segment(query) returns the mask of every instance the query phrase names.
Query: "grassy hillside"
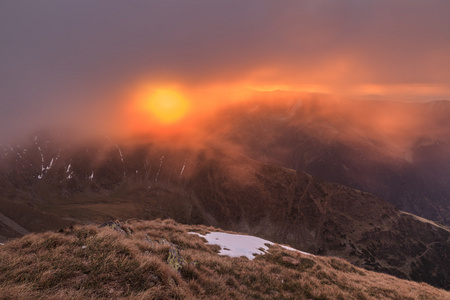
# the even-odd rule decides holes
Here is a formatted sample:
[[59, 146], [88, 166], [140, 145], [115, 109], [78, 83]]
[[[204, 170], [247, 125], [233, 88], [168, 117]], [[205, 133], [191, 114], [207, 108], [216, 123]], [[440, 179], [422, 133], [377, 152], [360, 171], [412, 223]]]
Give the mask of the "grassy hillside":
[[0, 162], [0, 242], [23, 235], [21, 228], [31, 232], [42, 232], [78, 224], [102, 223], [108, 220], [130, 218], [152, 220], [158, 218], [171, 219], [184, 224], [201, 224], [249, 234], [280, 243], [287, 244], [310, 253], [343, 258], [357, 266], [450, 290], [450, 229], [401, 212], [384, 200], [367, 193], [344, 186], [323, 181], [306, 173], [248, 158], [233, 147], [222, 147], [220, 143], [198, 148], [188, 145], [176, 145], [139, 140], [117, 144], [102, 136], [82, 143], [74, 142], [69, 136], [62, 138], [50, 134], [37, 136], [21, 146], [8, 148]]
[[218, 230], [211, 227], [181, 225], [171, 220], [129, 221], [122, 224], [114, 223], [101, 228], [97, 226], [77, 226], [60, 231], [37, 234], [30, 234], [0, 246], [0, 299], [107, 299], [121, 298], [136, 299], [322, 299], [450, 299], [450, 293], [421, 283], [412, 282], [358, 268], [341, 259], [313, 256], [287, 250], [276, 245], [270, 246], [267, 254], [257, 256], [253, 261], [243, 257], [218, 256], [219, 246], [206, 244], [201, 237], [187, 233], [194, 231], [203, 234]]

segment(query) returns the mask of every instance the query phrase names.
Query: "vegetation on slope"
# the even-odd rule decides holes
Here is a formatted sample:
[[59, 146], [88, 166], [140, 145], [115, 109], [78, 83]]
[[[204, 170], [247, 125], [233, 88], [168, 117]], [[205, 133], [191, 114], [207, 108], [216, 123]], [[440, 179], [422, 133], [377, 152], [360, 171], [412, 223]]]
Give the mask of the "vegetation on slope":
[[220, 143], [198, 148], [182, 144], [168, 145], [139, 139], [132, 143], [117, 144], [103, 137], [79, 143], [68, 136], [61, 138], [52, 134], [44, 135], [39, 134], [29, 143], [8, 150], [0, 162], [0, 212], [12, 221], [7, 224], [0, 220], [0, 242], [19, 235], [13, 222], [32, 232], [41, 232], [70, 226], [70, 222], [86, 224], [93, 222], [100, 223], [113, 219], [144, 219], [169, 218], [184, 224], [201, 224], [249, 234], [280, 243], [287, 244], [310, 253], [344, 258], [356, 266], [450, 290], [450, 229], [402, 213], [382, 199], [348, 187], [323, 181], [309, 174], [250, 159], [242, 155], [233, 147], [222, 147]]
[[258, 256], [253, 261], [243, 257], [233, 258], [218, 255], [219, 246], [206, 244], [204, 239], [187, 232], [194, 231], [204, 233], [218, 230], [211, 227], [182, 225], [171, 220], [129, 221], [121, 225], [115, 222], [101, 228], [93, 225], [77, 226], [60, 231], [37, 234], [30, 234], [0, 246], [0, 294], [2, 299], [31, 299], [35, 298], [56, 299], [104, 299], [118, 298], [141, 299], [287, 299], [450, 299], [450, 293], [422, 283], [412, 282], [354, 267], [342, 259], [312, 256], [290, 251], [278, 246], [271, 246], [267, 254]]

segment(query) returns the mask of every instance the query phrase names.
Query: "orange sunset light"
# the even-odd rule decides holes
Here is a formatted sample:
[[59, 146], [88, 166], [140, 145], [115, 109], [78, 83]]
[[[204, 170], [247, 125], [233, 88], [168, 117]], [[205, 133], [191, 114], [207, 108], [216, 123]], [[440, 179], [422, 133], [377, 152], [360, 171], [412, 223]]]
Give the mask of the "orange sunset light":
[[139, 101], [142, 112], [157, 119], [160, 122], [166, 124], [170, 124], [180, 120], [185, 116], [189, 108], [189, 103], [183, 95], [177, 91], [169, 88], [158, 88], [151, 91], [145, 91], [141, 95]]
[[176, 87], [168, 85], [158, 85], [156, 86], [142, 85], [133, 89], [125, 103], [124, 114], [126, 127], [134, 133], [142, 133], [154, 130], [170, 130], [172, 131], [181, 126], [181, 122], [185, 119], [190, 110], [191, 104], [186, 95], [182, 90]]
[[242, 83], [222, 84], [212, 84], [188, 87], [181, 84], [171, 83], [151, 83], [146, 82], [132, 85], [125, 91], [122, 104], [120, 108], [120, 114], [122, 117], [122, 129], [125, 134], [134, 134], [157, 133], [161, 135], [169, 135], [193, 130], [204, 117], [209, 115], [224, 103], [228, 103], [245, 99], [249, 96], [250, 91]]

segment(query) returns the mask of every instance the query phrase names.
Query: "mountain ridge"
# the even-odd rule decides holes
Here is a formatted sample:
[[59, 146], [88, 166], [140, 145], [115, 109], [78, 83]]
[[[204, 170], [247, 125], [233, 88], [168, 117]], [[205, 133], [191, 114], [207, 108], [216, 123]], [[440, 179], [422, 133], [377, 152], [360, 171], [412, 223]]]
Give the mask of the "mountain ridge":
[[[252, 102], [240, 103], [219, 115], [221, 119], [211, 124], [218, 124], [212, 129], [218, 140], [225, 140], [240, 146], [243, 154], [254, 159], [309, 173], [326, 181], [334, 182], [372, 193], [390, 202], [400, 209], [441, 223], [450, 224], [450, 206], [448, 202], [450, 187], [450, 163], [448, 153], [450, 153], [450, 124], [447, 117], [450, 113], [450, 101], [442, 101], [426, 103], [405, 103], [390, 101], [363, 101], [344, 99], [336, 99], [322, 95], [306, 95], [291, 93], [273, 96], [263, 93], [261, 97]], [[230, 124], [225, 129], [219, 124]]]
[[[61, 224], [101, 222], [111, 219], [125, 219], [132, 217], [143, 219], [170, 218], [182, 223], [212, 225], [226, 229], [247, 233], [290, 245], [310, 253], [343, 257], [356, 265], [406, 278], [427, 282], [437, 286], [448, 288], [450, 271], [445, 267], [450, 251], [450, 232], [448, 228], [427, 223], [409, 215], [402, 213], [386, 202], [370, 194], [347, 187], [325, 182], [303, 172], [284, 168], [250, 159], [239, 153], [227, 152], [220, 148], [190, 149], [177, 149], [160, 147], [155, 144], [124, 146], [101, 139], [98, 145], [90, 144], [65, 149], [60, 144], [44, 141], [42, 147], [25, 151], [29, 157], [22, 155], [23, 160], [12, 159], [3, 161], [2, 178], [2, 199], [22, 206], [21, 211], [30, 227], [20, 224], [31, 231], [41, 230], [39, 221], [45, 225], [51, 215]], [[18, 172], [16, 164], [28, 166]], [[48, 168], [53, 158], [52, 167]], [[34, 167], [29, 169], [30, 162]]]
[[236, 299], [399, 299], [444, 299], [449, 297], [450, 293], [425, 284], [408, 281], [358, 268], [341, 259], [308, 255], [290, 248], [267, 244], [265, 250], [250, 260], [246, 257], [228, 257], [218, 253], [225, 246], [211, 245], [205, 239], [192, 233], [206, 234], [225, 233], [221, 229], [196, 225], [183, 225], [170, 220], [155, 220], [151, 221], [129, 220], [124, 222], [112, 221], [103, 224], [76, 226], [63, 229], [57, 233], [51, 232], [27, 235], [0, 246], [0, 289], [2, 296], [12, 299], [108, 299], [112, 298], [131, 299], [153, 298], [164, 299], [221, 299], [225, 298]]

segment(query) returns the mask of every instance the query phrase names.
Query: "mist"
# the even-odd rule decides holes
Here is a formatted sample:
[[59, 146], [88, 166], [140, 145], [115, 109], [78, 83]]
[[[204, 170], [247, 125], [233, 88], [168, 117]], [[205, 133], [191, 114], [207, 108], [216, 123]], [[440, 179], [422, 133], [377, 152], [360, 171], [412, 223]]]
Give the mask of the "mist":
[[[245, 1], [126, 1], [83, 1], [13, 1], [0, 3], [0, 37], [2, 44], [0, 51], [0, 117], [3, 125], [0, 131], [0, 141], [10, 141], [39, 128], [76, 128], [82, 133], [113, 133], [126, 127], [127, 121], [123, 114], [123, 107], [127, 105], [129, 92], [137, 83], [144, 81], [149, 84], [174, 83], [182, 87], [192, 95], [190, 116], [203, 116], [209, 112], [204, 107], [213, 108], [241, 98], [243, 93], [228, 91], [269, 90], [285, 90], [326, 93], [364, 99], [378, 99], [410, 101], [425, 101], [450, 99], [450, 57], [450, 43], [447, 38], [450, 34], [450, 3], [446, 1], [339, 1]], [[202, 92], [218, 86], [214, 93]]]

